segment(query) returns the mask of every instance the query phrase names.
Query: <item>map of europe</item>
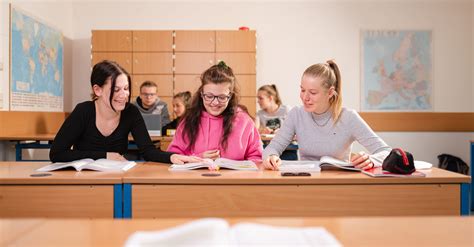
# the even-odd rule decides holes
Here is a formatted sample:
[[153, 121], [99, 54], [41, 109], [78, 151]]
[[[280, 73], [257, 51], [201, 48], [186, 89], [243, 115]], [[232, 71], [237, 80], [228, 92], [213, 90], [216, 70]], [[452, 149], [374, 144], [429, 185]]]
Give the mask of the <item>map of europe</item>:
[[395, 110], [399, 111], [424, 110], [431, 110], [433, 105], [432, 98], [432, 76], [431, 31], [362, 31], [363, 66], [362, 91], [362, 110]]
[[63, 111], [63, 36], [61, 32], [50, 27], [30, 17], [12, 7], [11, 33], [11, 110], [17, 110], [40, 111]]

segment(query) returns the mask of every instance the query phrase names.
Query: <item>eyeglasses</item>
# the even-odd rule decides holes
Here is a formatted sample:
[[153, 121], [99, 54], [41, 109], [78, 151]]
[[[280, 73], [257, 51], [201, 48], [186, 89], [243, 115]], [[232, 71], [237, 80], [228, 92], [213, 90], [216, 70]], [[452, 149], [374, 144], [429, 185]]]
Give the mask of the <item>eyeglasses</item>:
[[144, 97], [153, 97], [157, 94], [155, 93], [141, 93], [140, 95]]
[[307, 172], [281, 172], [281, 176], [311, 176], [311, 174]]
[[208, 93], [201, 93], [202, 98], [207, 102], [212, 103], [216, 98], [219, 103], [227, 103], [231, 97], [232, 93], [230, 93], [227, 95], [220, 95], [216, 96], [212, 94]]

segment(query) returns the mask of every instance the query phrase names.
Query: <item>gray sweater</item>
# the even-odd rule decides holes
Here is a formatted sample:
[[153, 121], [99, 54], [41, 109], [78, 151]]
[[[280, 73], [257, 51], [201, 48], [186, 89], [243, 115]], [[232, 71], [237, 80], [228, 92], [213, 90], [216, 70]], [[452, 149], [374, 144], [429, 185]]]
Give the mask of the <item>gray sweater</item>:
[[355, 110], [343, 108], [338, 122], [334, 126], [330, 111], [320, 115], [316, 115], [312, 113], [306, 112], [302, 106], [298, 107], [294, 107], [289, 113], [281, 128], [273, 139], [263, 152], [263, 158], [265, 159], [270, 155], [280, 155], [292, 140], [295, 135], [298, 142], [300, 156], [300, 160], [318, 160], [323, 156], [329, 156], [343, 160], [349, 160], [353, 141], [358, 141], [371, 154], [370, 158], [378, 167], [389, 153], [391, 149], [381, 138], [377, 136]]

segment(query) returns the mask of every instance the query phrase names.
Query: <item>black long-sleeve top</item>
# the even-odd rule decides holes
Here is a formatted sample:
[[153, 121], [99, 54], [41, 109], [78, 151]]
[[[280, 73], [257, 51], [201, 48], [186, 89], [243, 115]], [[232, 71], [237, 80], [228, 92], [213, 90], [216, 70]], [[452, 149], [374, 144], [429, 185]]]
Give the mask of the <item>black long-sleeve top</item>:
[[175, 119], [166, 125], [162, 127], [162, 131], [161, 132], [163, 136], [167, 135], [167, 133], [166, 133], [168, 129], [177, 129], [178, 124], [180, 120], [180, 118], [175, 118]]
[[128, 135], [131, 133], [139, 149], [140, 154], [148, 161], [170, 163], [170, 157], [172, 153], [162, 151], [156, 148], [152, 142], [148, 133], [143, 119], [139, 111], [134, 105], [127, 103], [126, 107], [121, 113], [119, 125], [110, 135], [106, 137], [101, 134], [96, 125], [96, 113], [94, 101], [87, 101], [77, 105], [73, 111], [65, 121], [58, 132], [53, 142], [49, 155], [52, 162], [66, 162], [86, 158], [91, 158], [93, 159], [106, 158], [106, 152], [115, 152], [123, 154], [127, 151], [128, 143]]

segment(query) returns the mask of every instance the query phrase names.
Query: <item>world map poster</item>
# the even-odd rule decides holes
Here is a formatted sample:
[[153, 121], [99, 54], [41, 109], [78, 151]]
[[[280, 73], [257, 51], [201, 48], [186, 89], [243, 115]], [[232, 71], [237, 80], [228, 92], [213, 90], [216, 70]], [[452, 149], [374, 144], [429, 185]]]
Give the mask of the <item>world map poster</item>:
[[63, 111], [63, 36], [61, 32], [38, 21], [24, 13], [13, 7], [11, 11], [11, 79], [10, 110], [27, 111]]
[[432, 48], [432, 31], [362, 31], [362, 52], [361, 105], [362, 110], [375, 111], [425, 111], [433, 109]]

